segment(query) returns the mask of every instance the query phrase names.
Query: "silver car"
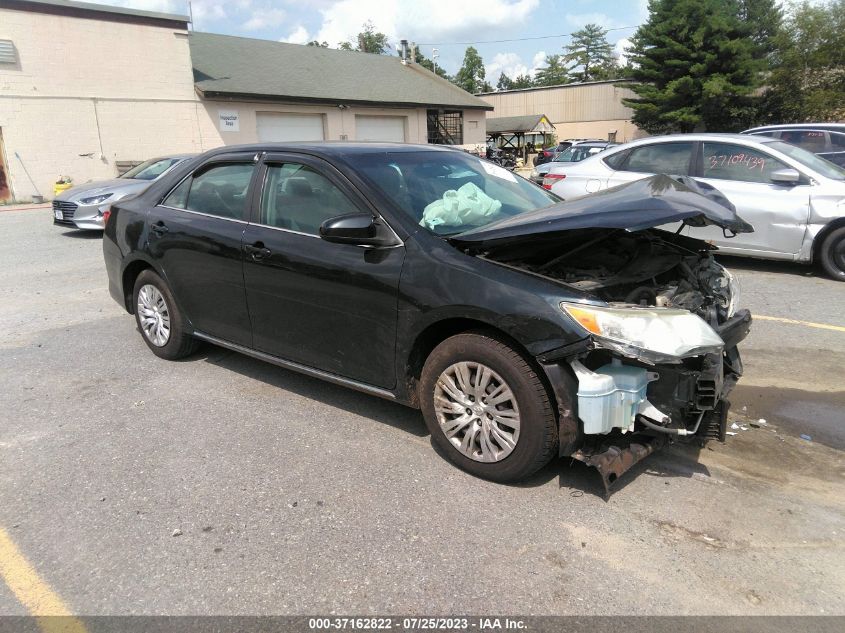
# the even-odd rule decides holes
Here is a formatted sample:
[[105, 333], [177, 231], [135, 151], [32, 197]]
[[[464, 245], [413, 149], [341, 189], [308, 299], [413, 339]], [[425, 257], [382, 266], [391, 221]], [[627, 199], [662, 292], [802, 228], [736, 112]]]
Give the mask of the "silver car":
[[618, 143], [606, 141], [577, 141], [562, 151], [555, 154], [551, 161], [535, 166], [530, 173], [530, 179], [537, 184], [542, 184], [545, 177], [553, 165], [557, 163], [566, 163], [579, 162], [610, 147], [618, 146]]
[[718, 189], [736, 208], [738, 214], [754, 227], [754, 232], [732, 235], [711, 227], [682, 227], [685, 234], [711, 241], [724, 253], [808, 263], [818, 261], [834, 279], [845, 281], [845, 170], [799, 147], [770, 137], [732, 134], [686, 134], [642, 139], [611, 149], [577, 163], [554, 163], [544, 181], [554, 193], [566, 199], [576, 198], [624, 183], [661, 173], [688, 176]]
[[54, 218], [54, 224], [75, 226], [80, 229], [103, 230], [104, 226], [103, 214], [111, 204], [121, 199], [141, 193], [177, 164], [195, 155], [181, 154], [151, 159], [140, 164], [117, 178], [112, 180], [89, 182], [64, 191], [55, 197], [52, 203]]

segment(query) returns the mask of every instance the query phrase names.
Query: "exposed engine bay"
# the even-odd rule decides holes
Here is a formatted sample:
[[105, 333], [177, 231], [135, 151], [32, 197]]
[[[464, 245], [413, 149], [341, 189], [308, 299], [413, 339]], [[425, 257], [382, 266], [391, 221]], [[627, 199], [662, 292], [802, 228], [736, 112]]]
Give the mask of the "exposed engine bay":
[[487, 258], [562, 282], [607, 301], [649, 306], [682, 308], [697, 314], [710, 324], [716, 326], [726, 321], [732, 306], [730, 278], [725, 269], [714, 260], [707, 245], [699, 240], [657, 229], [630, 232], [623, 229], [583, 229], [565, 234], [552, 243], [535, 242], [530, 245], [516, 245], [489, 253]]
[[[679, 315], [706, 331], [716, 344], [678, 354], [657, 354], [647, 346], [626, 345], [594, 331], [588, 346], [559, 360], [560, 378], [567, 374], [570, 385], [577, 384], [577, 394], [565, 405], [566, 394], [559, 395], [561, 451], [599, 469], [607, 490], [625, 470], [667, 442], [725, 440], [728, 405], [727, 398], [743, 369], [736, 345], [749, 332], [751, 317], [747, 310], [737, 311], [738, 287], [732, 275], [711, 256], [714, 248], [702, 241], [660, 229], [631, 230], [607, 228], [586, 228], [488, 250], [482, 256], [490, 260], [563, 283], [606, 303], [608, 307], [591, 309], [642, 314], [645, 320], [658, 313]], [[571, 316], [581, 308], [566, 308]]]

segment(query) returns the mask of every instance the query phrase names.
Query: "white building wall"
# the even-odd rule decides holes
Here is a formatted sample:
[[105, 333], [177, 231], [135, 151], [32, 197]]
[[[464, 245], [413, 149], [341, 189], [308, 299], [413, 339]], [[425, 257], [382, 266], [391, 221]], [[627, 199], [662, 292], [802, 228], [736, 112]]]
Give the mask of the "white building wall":
[[[267, 103], [200, 99], [194, 88], [187, 31], [157, 26], [56, 15], [0, 8], [0, 39], [12, 39], [18, 55], [18, 64], [0, 64], [0, 122], [12, 194], [18, 201], [27, 201], [36, 193], [52, 199], [53, 185], [60, 174], [72, 177], [75, 184], [117, 176], [116, 162], [144, 160], [164, 154], [200, 152], [220, 146], [257, 141], [256, 112], [320, 113], [325, 117], [326, 140], [355, 140], [355, 115], [404, 116], [407, 143], [427, 143], [426, 109]], [[485, 143], [485, 110], [465, 110], [464, 115], [464, 145]], [[219, 125], [218, 110], [238, 111], [239, 132], [223, 132]]]

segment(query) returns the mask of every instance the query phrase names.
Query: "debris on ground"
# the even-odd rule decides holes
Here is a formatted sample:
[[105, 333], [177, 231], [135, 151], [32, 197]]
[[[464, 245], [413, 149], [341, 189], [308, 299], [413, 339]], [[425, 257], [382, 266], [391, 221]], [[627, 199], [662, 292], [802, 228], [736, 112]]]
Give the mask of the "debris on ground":
[[812, 441], [812, 437], [809, 435], [805, 434], [801, 434], [800, 437], [805, 440], [808, 441]]
[[172, 532], [172, 535], [173, 537], [177, 537], [183, 535], [183, 533], [181, 529], [177, 528]]

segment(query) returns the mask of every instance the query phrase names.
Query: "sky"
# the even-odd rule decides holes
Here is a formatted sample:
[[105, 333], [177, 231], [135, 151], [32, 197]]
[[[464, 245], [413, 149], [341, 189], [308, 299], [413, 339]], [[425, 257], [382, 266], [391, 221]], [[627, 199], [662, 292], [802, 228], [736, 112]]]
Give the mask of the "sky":
[[[531, 74], [542, 65], [546, 55], [560, 53], [570, 39], [567, 35], [592, 22], [610, 30], [607, 37], [618, 53], [622, 53], [635, 27], [646, 20], [648, 0], [191, 0], [194, 30], [303, 44], [315, 39], [335, 47], [343, 40], [353, 41], [364, 23], [368, 20], [396, 46], [401, 38], [416, 42], [421, 52], [430, 58], [437, 52], [436, 63], [452, 75], [459, 69], [468, 43], [472, 43], [483, 57], [488, 82], [495, 85], [501, 71], [512, 77], [526, 73]], [[92, 2], [149, 10], [187, 14], [187, 0], [86, 0]]]

